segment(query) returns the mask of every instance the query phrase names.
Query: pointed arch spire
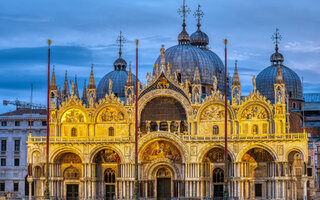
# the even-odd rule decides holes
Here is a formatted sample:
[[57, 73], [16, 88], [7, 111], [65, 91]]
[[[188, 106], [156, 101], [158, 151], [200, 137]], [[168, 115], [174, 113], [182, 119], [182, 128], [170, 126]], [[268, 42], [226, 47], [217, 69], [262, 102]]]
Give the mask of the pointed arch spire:
[[74, 93], [79, 99], [79, 92], [77, 82], [77, 75], [75, 75], [75, 79], [74, 88]]
[[235, 60], [235, 68], [232, 81], [232, 85], [236, 86], [240, 86], [241, 85], [238, 72], [237, 65], [237, 60]]
[[57, 90], [57, 87], [55, 75], [55, 65], [53, 65], [53, 70], [51, 80], [50, 86], [50, 90]]
[[133, 80], [131, 68], [131, 63], [132, 63], [130, 60], [129, 64], [129, 68], [128, 75], [126, 83], [126, 86], [133, 86], [134, 85]]
[[194, 75], [194, 79], [193, 83], [196, 84], [201, 84], [201, 81], [200, 74], [198, 66], [196, 66]]
[[94, 77], [93, 68], [93, 63], [91, 66], [91, 71], [89, 80], [88, 89], [96, 89], [96, 86]]
[[65, 73], [65, 78], [63, 87], [62, 92], [62, 96], [63, 100], [68, 97], [70, 96], [70, 92], [69, 87], [67, 75], [67, 69]]
[[82, 94], [82, 98], [81, 99], [83, 102], [84, 103], [86, 104], [87, 102], [87, 93], [86, 84], [86, 80], [84, 80], [84, 85]]
[[277, 74], [275, 82], [277, 84], [284, 84], [285, 83], [283, 78], [280, 64], [278, 64], [277, 69]]

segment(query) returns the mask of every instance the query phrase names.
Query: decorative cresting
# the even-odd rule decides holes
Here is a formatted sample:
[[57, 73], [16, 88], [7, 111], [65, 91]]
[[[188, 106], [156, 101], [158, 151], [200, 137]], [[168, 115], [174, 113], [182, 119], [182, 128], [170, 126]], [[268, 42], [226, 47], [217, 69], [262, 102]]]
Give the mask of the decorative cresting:
[[182, 160], [182, 158], [180, 153], [178, 149], [168, 141], [160, 140], [161, 141], [156, 141], [148, 145], [143, 151], [141, 155], [141, 162], [149, 162], [156, 159], [166, 158], [172, 161], [173, 162], [181, 162]]

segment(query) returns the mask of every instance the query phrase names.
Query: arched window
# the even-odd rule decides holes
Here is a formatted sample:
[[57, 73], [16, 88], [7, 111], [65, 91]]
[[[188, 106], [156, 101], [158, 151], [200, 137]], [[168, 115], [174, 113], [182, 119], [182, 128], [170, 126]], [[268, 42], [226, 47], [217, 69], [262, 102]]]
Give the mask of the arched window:
[[215, 170], [214, 168], [213, 175], [213, 183], [223, 183], [224, 181], [224, 171], [220, 168], [216, 168]]
[[213, 133], [214, 135], [218, 135], [219, 133], [219, 126], [218, 125], [214, 125], [213, 128]]
[[296, 103], [294, 101], [292, 104], [293, 109], [294, 108], [296, 108]]
[[115, 171], [113, 169], [109, 168], [107, 170], [106, 168], [104, 179], [105, 183], [113, 183], [117, 182], [115, 180]]
[[77, 130], [74, 126], [71, 130], [71, 137], [77, 137]]
[[258, 126], [257, 125], [253, 125], [252, 128], [252, 133], [254, 134], [258, 134]]
[[108, 135], [110, 136], [114, 136], [114, 128], [113, 127], [109, 127]]

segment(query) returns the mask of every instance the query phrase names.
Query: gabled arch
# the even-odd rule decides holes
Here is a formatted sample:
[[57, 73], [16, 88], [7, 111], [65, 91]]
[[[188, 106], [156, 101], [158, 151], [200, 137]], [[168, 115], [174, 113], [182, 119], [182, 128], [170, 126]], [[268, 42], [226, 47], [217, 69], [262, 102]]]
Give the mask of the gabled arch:
[[[86, 112], [82, 107], [76, 106], [72, 106], [65, 109], [60, 110], [60, 112], [58, 112], [58, 121], [61, 123], [87, 123], [88, 121], [88, 115], [87, 117]], [[72, 122], [68, 121], [70, 120], [74, 120]]]
[[267, 119], [265, 120], [271, 120], [273, 117], [272, 111], [268, 105], [268, 104], [259, 100], [255, 100], [257, 101], [249, 101], [244, 103], [241, 107], [238, 112], [238, 116], [237, 114], [236, 119], [241, 120], [241, 117], [244, 111], [251, 106], [257, 106], [261, 107], [266, 110], [267, 115]]

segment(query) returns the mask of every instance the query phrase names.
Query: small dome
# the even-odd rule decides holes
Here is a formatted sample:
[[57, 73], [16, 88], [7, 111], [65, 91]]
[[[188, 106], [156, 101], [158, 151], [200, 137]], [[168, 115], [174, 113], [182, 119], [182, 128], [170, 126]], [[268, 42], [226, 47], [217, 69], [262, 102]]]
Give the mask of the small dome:
[[189, 35], [185, 29], [183, 29], [181, 33], [178, 35], [178, 39], [179, 43], [187, 43], [191, 40], [190, 39]]
[[125, 70], [127, 66], [127, 62], [122, 58], [120, 57], [114, 62], [114, 66], [115, 70]]
[[[277, 72], [277, 66], [279, 65], [271, 65], [260, 72], [256, 78], [257, 90], [268, 99], [272, 101], [274, 101], [274, 84], [276, 80]], [[282, 74], [286, 87], [286, 89], [290, 99], [296, 99], [301, 100], [303, 99], [302, 90], [302, 85], [301, 81], [299, 77], [294, 71], [287, 67], [281, 64], [281, 70]]]
[[281, 53], [277, 52], [276, 52], [272, 54], [270, 58], [270, 61], [272, 64], [283, 63], [284, 59], [283, 55]]
[[[123, 70], [115, 70], [110, 72], [103, 77], [100, 81], [97, 88], [97, 95], [98, 99], [104, 98], [107, 93], [109, 93], [109, 79], [111, 79], [112, 83], [112, 91], [116, 96], [121, 98], [124, 97], [125, 97], [125, 85], [127, 80], [128, 74], [128, 73], [125, 69]], [[134, 81], [135, 79], [135, 75], [132, 75], [133, 79]]]
[[193, 33], [190, 37], [190, 40], [191, 44], [199, 47], [204, 47], [208, 45], [209, 43], [209, 38], [207, 34], [198, 29], [197, 31]]

